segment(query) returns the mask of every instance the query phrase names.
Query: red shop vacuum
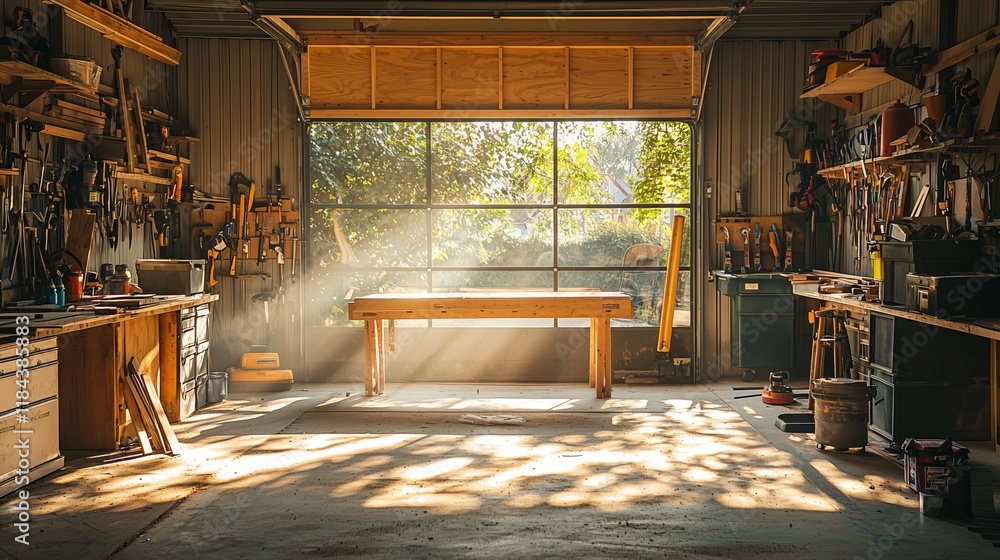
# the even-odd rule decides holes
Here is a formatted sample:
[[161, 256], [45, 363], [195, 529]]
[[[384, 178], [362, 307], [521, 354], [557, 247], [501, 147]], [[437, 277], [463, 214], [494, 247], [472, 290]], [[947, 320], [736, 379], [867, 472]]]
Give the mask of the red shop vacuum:
[[776, 371], [769, 374], [769, 385], [765, 386], [762, 393], [762, 400], [764, 404], [775, 405], [789, 405], [795, 403], [795, 396], [792, 388], [785, 383], [790, 380], [790, 374], [786, 371]]

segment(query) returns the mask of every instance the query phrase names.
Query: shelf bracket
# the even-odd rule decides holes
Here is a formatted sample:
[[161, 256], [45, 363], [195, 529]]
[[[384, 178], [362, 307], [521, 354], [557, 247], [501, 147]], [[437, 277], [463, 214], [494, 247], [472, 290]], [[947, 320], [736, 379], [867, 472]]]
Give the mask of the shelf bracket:
[[861, 98], [860, 94], [841, 95], [821, 94], [817, 96], [822, 100], [844, 109], [852, 113], [857, 113], [861, 111]]
[[25, 108], [42, 95], [50, 90], [55, 86], [55, 82], [42, 80], [25, 80], [20, 77], [16, 76], [12, 78], [11, 83], [3, 87], [0, 91], [0, 102], [6, 104], [10, 104], [14, 96], [20, 92], [20, 95], [16, 104], [19, 108]]

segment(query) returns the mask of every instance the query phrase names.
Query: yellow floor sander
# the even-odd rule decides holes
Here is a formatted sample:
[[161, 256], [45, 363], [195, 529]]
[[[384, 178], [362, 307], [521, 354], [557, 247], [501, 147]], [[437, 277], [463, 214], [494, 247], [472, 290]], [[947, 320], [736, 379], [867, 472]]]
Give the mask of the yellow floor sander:
[[292, 370], [280, 368], [280, 361], [277, 353], [260, 351], [262, 352], [249, 352], [242, 354], [240, 368], [228, 368], [229, 392], [266, 392], [285, 391], [291, 389], [293, 382]]
[[[267, 345], [255, 345], [250, 347], [250, 352], [242, 353], [240, 368], [228, 368], [229, 392], [273, 392], [290, 390], [293, 384], [293, 375], [291, 369], [282, 369], [278, 353], [268, 351]], [[276, 298], [274, 291], [255, 294], [252, 298], [253, 303], [263, 302], [266, 328], [270, 329], [269, 301]]]

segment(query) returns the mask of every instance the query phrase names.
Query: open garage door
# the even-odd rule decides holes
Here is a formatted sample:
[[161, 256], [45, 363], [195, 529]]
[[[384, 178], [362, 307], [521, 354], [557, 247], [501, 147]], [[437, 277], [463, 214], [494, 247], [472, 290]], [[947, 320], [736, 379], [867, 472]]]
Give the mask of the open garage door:
[[498, 35], [400, 34], [325, 33], [308, 37], [309, 48], [303, 60], [302, 90], [310, 97], [310, 116], [315, 119], [396, 119], [419, 118], [446, 119], [505, 118], [636, 118], [689, 119], [702, 86], [701, 53], [694, 49], [694, 36], [627, 35], [557, 36], [504, 34]]

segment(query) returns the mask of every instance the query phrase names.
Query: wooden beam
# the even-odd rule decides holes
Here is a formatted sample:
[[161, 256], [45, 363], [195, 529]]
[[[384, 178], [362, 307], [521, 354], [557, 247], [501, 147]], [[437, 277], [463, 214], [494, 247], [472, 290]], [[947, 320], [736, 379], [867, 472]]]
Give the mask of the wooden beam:
[[965, 41], [943, 51], [929, 58], [926, 62], [921, 74], [926, 76], [938, 73], [942, 70], [959, 63], [977, 54], [986, 52], [1000, 45], [1000, 26], [996, 26]]
[[[494, 119], [513, 118], [529, 119], [574, 118], [611, 119], [617, 118], [630, 119], [640, 118], [657, 119], [688, 119], [692, 116], [690, 106], [685, 107], [654, 109], [629, 109], [625, 108], [609, 109], [487, 109], [469, 109], [462, 112], [470, 118]], [[319, 109], [311, 109], [311, 116], [315, 119], [417, 119], [438, 118], [449, 111], [444, 109], [440, 111], [432, 109]]]
[[988, 133], [994, 130], [997, 119], [998, 112], [1000, 112], [1000, 55], [998, 55], [995, 61], [986, 89], [982, 96], [982, 100], [977, 117], [975, 126], [973, 132], [976, 136], [981, 133]]
[[674, 47], [693, 47], [695, 37], [686, 35], [650, 34], [599, 34], [519, 32], [474, 34], [459, 32], [441, 32], [432, 34], [395, 32], [385, 31], [373, 34], [350, 31], [304, 31], [300, 34], [306, 37], [311, 47], [401, 46], [416, 47], [468, 46], [485, 47], [515, 46], [586, 47], [637, 46]]
[[64, 9], [67, 16], [95, 30], [111, 41], [136, 51], [161, 62], [175, 66], [179, 64], [181, 56], [180, 51], [164, 43], [161, 38], [130, 21], [95, 5], [89, 4], [81, 0], [45, 0], [46, 2], [58, 5]]

